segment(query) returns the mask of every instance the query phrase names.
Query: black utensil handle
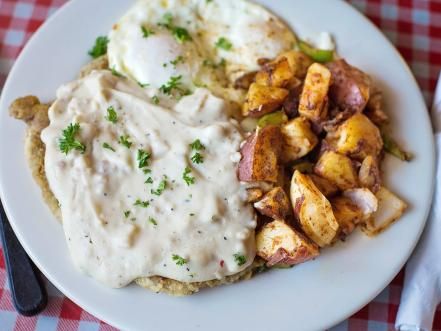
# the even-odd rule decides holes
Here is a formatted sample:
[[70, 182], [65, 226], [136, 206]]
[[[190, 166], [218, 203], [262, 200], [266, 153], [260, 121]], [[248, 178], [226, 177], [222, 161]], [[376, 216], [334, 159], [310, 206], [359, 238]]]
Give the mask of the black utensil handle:
[[37, 270], [16, 237], [9, 223], [0, 201], [0, 229], [3, 245], [4, 254], [14, 306], [19, 313], [26, 316], [31, 316], [37, 314], [45, 308], [47, 303], [47, 293]]

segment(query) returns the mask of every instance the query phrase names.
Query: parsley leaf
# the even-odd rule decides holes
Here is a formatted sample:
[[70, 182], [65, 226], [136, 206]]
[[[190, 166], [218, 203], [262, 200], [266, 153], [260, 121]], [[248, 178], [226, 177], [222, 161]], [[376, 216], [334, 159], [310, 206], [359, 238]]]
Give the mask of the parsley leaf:
[[188, 186], [195, 183], [195, 177], [190, 176], [191, 172], [191, 169], [188, 167], [187, 166], [184, 170], [183, 176], [182, 177]]
[[240, 266], [246, 263], [246, 257], [244, 255], [237, 253], [233, 255], [234, 257], [235, 262]]
[[147, 201], [143, 201], [139, 199], [137, 199], [134, 204], [134, 206], [139, 206], [143, 208], [145, 208], [149, 207], [149, 204], [151, 204]]
[[199, 139], [196, 139], [195, 141], [188, 145], [192, 148], [190, 149], [196, 150], [198, 151], [206, 149], [205, 148], [205, 147], [201, 142]]
[[153, 182], [153, 181], [152, 177], [148, 177], [144, 183], [147, 184], [152, 184]]
[[128, 218], [131, 213], [131, 211], [130, 210], [126, 210], [125, 212], [124, 210], [124, 217], [127, 218]]
[[155, 33], [153, 30], [145, 28], [144, 26], [141, 26], [141, 31], [143, 35], [143, 38], [147, 38]]
[[114, 152], [115, 152], [115, 149], [110, 145], [106, 142], [105, 141], [102, 145], [103, 148], [110, 150]]
[[200, 153], [196, 152], [191, 158], [191, 161], [194, 163], [199, 164], [204, 162], [204, 158]]
[[155, 95], [151, 98], [152, 100], [155, 105], [159, 104], [160, 101], [158, 96]]
[[187, 29], [180, 27], [173, 27], [172, 32], [173, 35], [178, 42], [178, 43], [184, 43], [186, 41], [191, 41], [192, 39]]
[[179, 56], [174, 60], [169, 62], [175, 67], [180, 63], [183, 63], [184, 62], [184, 58], [183, 56]]
[[140, 87], [143, 88], [147, 87], [151, 84], [147, 83], [144, 83], [144, 84], [140, 82], [137, 82]]
[[152, 172], [151, 169], [143, 169], [143, 173], [146, 174], [148, 174]]
[[111, 106], [107, 108], [107, 117], [106, 115], [105, 119], [112, 123], [116, 124], [118, 120], [118, 116], [113, 106]]
[[157, 222], [154, 218], [150, 217], [149, 218], [149, 222], [154, 225], [157, 226]]
[[95, 43], [92, 49], [89, 50], [88, 53], [92, 58], [97, 58], [107, 53], [107, 45], [109, 41], [107, 37], [108, 36], [100, 36], [96, 38]]
[[151, 193], [155, 195], [160, 196], [165, 189], [166, 189], [167, 183], [166, 177], [164, 175], [164, 178], [160, 183], [158, 186], [159, 187], [155, 190], [154, 191], [152, 188]]
[[126, 135], [124, 136], [120, 136], [119, 139], [118, 143], [128, 148], [129, 150], [132, 144], [131, 140], [130, 142], [130, 137]]
[[176, 265], [180, 266], [184, 266], [182, 265], [187, 264], [188, 260], [183, 258], [184, 257], [178, 256], [180, 255], [173, 254], [172, 256], [172, 260], [175, 261]]
[[67, 128], [62, 131], [62, 136], [60, 140], [59, 141], [59, 147], [61, 152], [67, 155], [71, 150], [77, 150], [81, 152], [82, 153], [84, 153], [86, 149], [86, 146], [79, 141], [75, 139], [75, 136], [79, 133], [80, 129], [80, 125], [78, 123], [72, 124], [71, 122]]
[[158, 23], [158, 26], [164, 27], [164, 28], [168, 29], [179, 43], [182, 43], [186, 41], [190, 41], [193, 39], [192, 38], [189, 33], [188, 30], [182, 27], [176, 26], [173, 23], [173, 17], [170, 13], [166, 13], [163, 17], [163, 21]]
[[165, 84], [161, 86], [159, 90], [163, 93], [167, 95], [170, 95], [174, 89], [181, 90], [181, 86], [180, 88], [181, 83], [182, 75], [178, 75], [180, 76], [174, 76], [170, 77], [169, 81]]
[[125, 77], [114, 68], [116, 67], [112, 67], [111, 70], [112, 75], [116, 76], [117, 77]]
[[138, 149], [137, 155], [138, 165], [139, 168], [143, 168], [147, 166], [148, 166], [148, 160], [150, 159], [151, 155], [150, 153], [143, 150]]
[[216, 47], [227, 51], [231, 50], [233, 46], [231, 42], [226, 38], [224, 37], [220, 37], [216, 43], [215, 45]]
[[221, 68], [221, 67], [225, 67], [226, 63], [226, 61], [227, 60], [223, 59], [217, 64], [212, 60], [208, 59], [206, 59], [203, 61], [203, 65], [207, 67], [210, 67], [214, 69]]

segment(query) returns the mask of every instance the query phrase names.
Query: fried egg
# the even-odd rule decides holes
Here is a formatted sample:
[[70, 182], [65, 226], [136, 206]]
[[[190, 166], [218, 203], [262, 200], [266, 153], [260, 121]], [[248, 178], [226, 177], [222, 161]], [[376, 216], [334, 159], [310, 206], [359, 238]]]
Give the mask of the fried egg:
[[234, 80], [245, 73], [259, 69], [257, 60], [261, 58], [274, 58], [280, 53], [292, 48], [295, 43], [295, 35], [280, 19], [259, 5], [243, 0], [139, 0], [114, 26], [109, 35], [108, 55], [110, 68], [137, 81], [141, 84], [167, 92], [167, 86], [178, 81], [180, 91], [184, 93], [198, 87], [206, 87], [216, 94], [230, 100], [237, 99], [237, 95], [229, 88]]

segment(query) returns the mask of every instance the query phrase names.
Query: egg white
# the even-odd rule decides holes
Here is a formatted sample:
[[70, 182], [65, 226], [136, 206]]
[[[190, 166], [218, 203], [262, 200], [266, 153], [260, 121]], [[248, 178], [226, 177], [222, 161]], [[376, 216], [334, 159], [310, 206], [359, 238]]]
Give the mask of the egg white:
[[[171, 77], [179, 77], [180, 87], [184, 90], [192, 90], [197, 87], [206, 87], [214, 93], [228, 100], [240, 101], [243, 92], [233, 90], [230, 85], [237, 78], [245, 73], [259, 69], [257, 60], [261, 58], [273, 58], [282, 52], [292, 48], [295, 43], [295, 35], [281, 20], [264, 8], [253, 3], [243, 0], [139, 0], [114, 26], [109, 35], [108, 55], [110, 67], [142, 84], [149, 84], [150, 87], [159, 89], [170, 81]], [[172, 26], [183, 28], [189, 33], [191, 40], [183, 41], [178, 40], [173, 33], [173, 28], [164, 27], [165, 15], [172, 17]], [[225, 38], [231, 46], [228, 50], [215, 46], [221, 38]], [[142, 27], [152, 33], [147, 37], [143, 36]]]

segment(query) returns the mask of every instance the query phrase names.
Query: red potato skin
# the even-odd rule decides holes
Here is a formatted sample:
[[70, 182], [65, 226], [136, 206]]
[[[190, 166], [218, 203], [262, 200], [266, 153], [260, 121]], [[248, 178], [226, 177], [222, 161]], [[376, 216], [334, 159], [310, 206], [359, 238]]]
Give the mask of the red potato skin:
[[369, 76], [360, 70], [350, 65], [343, 59], [337, 60], [327, 64], [328, 69], [331, 71], [332, 77], [332, 83], [329, 90], [329, 95], [332, 101], [341, 109], [349, 109], [355, 112], [362, 112], [368, 101], [370, 88], [372, 84]]
[[238, 166], [238, 177], [240, 181], [248, 182], [257, 181], [267, 181], [276, 183], [278, 178], [278, 161], [282, 147], [282, 135], [278, 126], [269, 125], [257, 131], [250, 136], [248, 138], [240, 150], [242, 158]]
[[275, 254], [271, 256], [267, 262], [267, 266], [270, 267], [278, 264], [291, 265], [299, 264], [307, 261], [313, 259], [319, 255], [318, 249], [312, 252], [305, 247], [300, 247], [296, 250], [295, 255], [291, 255], [283, 248], [279, 248]]

